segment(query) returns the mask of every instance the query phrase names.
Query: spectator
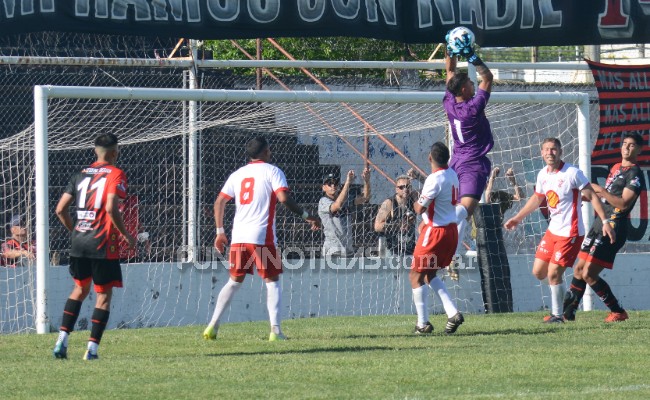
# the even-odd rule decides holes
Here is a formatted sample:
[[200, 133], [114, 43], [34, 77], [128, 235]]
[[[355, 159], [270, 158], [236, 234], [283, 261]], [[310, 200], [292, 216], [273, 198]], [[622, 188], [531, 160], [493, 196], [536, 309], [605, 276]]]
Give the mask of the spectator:
[[[346, 180], [342, 187], [339, 184], [339, 178], [333, 174], [329, 174], [324, 177], [322, 189], [325, 195], [319, 200], [318, 214], [321, 219], [325, 238], [322, 252], [322, 257], [328, 257], [335, 256], [348, 257], [354, 254], [352, 235], [350, 229], [350, 219], [351, 211], [348, 202], [348, 198], [350, 187], [356, 178], [354, 170], [350, 170], [347, 174]], [[353, 202], [354, 205], [360, 205], [368, 202], [370, 198], [370, 168], [365, 168], [362, 174], [364, 182], [363, 192], [356, 197]]]
[[24, 218], [19, 215], [13, 215], [8, 226], [10, 235], [2, 245], [2, 256], [0, 259], [1, 265], [8, 268], [23, 267], [28, 266], [33, 264], [35, 257], [35, 249], [34, 242], [29, 237], [27, 229], [27, 225]]
[[387, 246], [393, 255], [403, 256], [406, 255], [412, 255], [416, 244], [415, 225], [416, 215], [414, 211], [413, 205], [418, 199], [419, 194], [412, 189], [409, 175], [401, 175], [396, 178], [395, 194], [384, 201], [378, 211], [374, 224], [374, 230], [385, 237]]
[[[512, 168], [510, 168], [506, 171], [505, 176], [508, 181], [509, 186], [513, 188], [514, 192], [513, 194], [506, 190], [494, 190], [494, 183], [500, 172], [500, 168], [495, 166], [490, 175], [486, 189], [486, 193], [489, 203], [498, 203], [500, 206], [500, 215], [502, 220], [506, 211], [512, 208], [513, 202], [521, 200], [524, 196], [522, 188], [517, 184], [514, 172]], [[503, 221], [499, 221], [500, 226]]]

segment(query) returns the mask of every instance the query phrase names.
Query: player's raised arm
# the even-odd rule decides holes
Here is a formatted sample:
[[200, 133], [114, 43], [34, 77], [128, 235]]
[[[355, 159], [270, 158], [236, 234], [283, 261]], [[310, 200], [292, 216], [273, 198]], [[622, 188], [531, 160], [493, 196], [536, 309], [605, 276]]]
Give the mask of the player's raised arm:
[[[455, 55], [459, 55], [465, 58], [468, 62], [475, 66], [477, 72], [481, 78], [479, 88], [490, 93], [493, 81], [493, 74], [480, 58], [474, 51], [474, 34], [466, 28], [459, 27], [452, 30], [446, 35], [448, 54]], [[449, 75], [449, 65], [446, 64], [448, 74], [447, 81], [452, 78]], [[455, 62], [453, 66], [455, 70]]]
[[450, 55], [447, 51], [445, 54], [446, 82], [450, 82], [448, 81], [454, 76], [456, 72], [457, 58], [455, 55]]

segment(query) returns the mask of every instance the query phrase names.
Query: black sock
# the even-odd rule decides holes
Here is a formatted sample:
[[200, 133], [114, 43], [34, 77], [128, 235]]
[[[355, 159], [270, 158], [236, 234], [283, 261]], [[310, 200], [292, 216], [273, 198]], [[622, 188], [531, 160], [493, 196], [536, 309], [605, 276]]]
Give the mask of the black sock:
[[613, 312], [620, 313], [624, 312], [624, 310], [619, 304], [617, 300], [606, 281], [605, 282], [601, 277], [596, 283], [590, 286], [608, 308]]
[[92, 315], [92, 325], [90, 338], [89, 340], [99, 344], [101, 340], [103, 333], [105, 329], [111, 312], [106, 310], [95, 308]]
[[573, 294], [569, 298], [565, 298], [565, 309], [569, 305], [575, 307], [579, 306], [581, 300], [582, 300], [587, 285], [585, 281], [573, 277], [570, 286], [569, 291]]
[[82, 304], [82, 301], [75, 300], [68, 298], [65, 305], [60, 330], [66, 332], [71, 333], [78, 318]]

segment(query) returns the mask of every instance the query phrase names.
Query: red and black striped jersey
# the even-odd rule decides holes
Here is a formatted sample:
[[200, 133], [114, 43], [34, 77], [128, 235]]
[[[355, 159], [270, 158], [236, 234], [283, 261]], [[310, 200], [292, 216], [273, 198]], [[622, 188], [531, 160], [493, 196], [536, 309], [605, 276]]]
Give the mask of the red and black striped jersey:
[[35, 255], [35, 246], [33, 241], [21, 242], [13, 238], [8, 238], [1, 244], [0, 249], [2, 254], [0, 257], [0, 266], [11, 268], [18, 266], [25, 266], [24, 260], [25, 261], [24, 257], [12, 258], [5, 257], [6, 253], [13, 250], [25, 250], [29, 251]]
[[106, 211], [107, 198], [109, 194], [113, 193], [123, 200], [127, 197], [127, 182], [125, 173], [120, 169], [107, 163], [96, 162], [72, 177], [65, 192], [73, 196], [76, 208], [70, 256], [103, 259], [119, 259], [119, 241], [120, 235]]
[[[622, 197], [623, 189], [628, 188], [638, 195], [644, 189], [644, 181], [641, 170], [636, 164], [629, 167], [622, 167], [621, 163], [617, 163], [611, 168], [604, 187], [607, 191], [617, 197]], [[627, 218], [635, 204], [638, 197], [627, 209], [622, 210], [611, 205], [604, 199], [601, 199], [606, 215], [613, 220], [618, 220]]]

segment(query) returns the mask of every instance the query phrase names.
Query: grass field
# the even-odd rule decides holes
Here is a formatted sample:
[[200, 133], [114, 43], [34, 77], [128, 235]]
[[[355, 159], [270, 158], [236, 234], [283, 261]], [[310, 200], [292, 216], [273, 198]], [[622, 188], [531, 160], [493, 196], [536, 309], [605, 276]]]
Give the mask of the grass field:
[[411, 335], [415, 316], [342, 317], [290, 320], [284, 322], [284, 330], [290, 340], [283, 342], [267, 342], [268, 326], [265, 322], [223, 324], [217, 341], [208, 342], [201, 338], [203, 326], [106, 331], [100, 349], [100, 360], [91, 362], [81, 361], [89, 331], [75, 332], [71, 337], [67, 360], [54, 360], [51, 353], [57, 335], [0, 335], [0, 398], [81, 398], [98, 397], [151, 399], [266, 398], [394, 398], [398, 399], [431, 398], [499, 398], [650, 399], [650, 312], [630, 312], [630, 321], [613, 324], [604, 324], [605, 312], [579, 313], [577, 322], [550, 326], [541, 323], [542, 313], [468, 316], [456, 335], [448, 337], [442, 333], [446, 317], [438, 315], [431, 318], [436, 330], [432, 336], [420, 337]]

